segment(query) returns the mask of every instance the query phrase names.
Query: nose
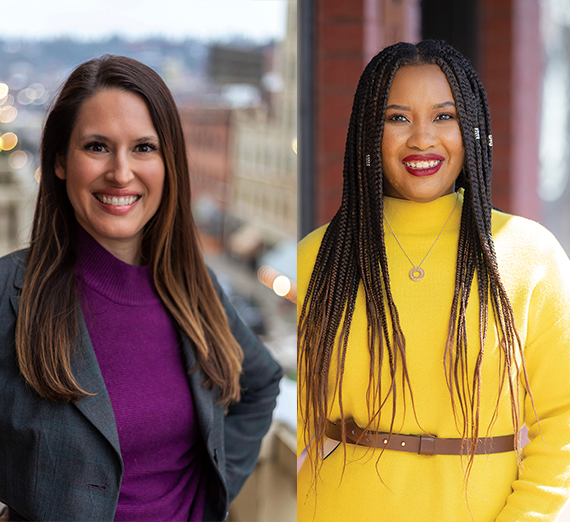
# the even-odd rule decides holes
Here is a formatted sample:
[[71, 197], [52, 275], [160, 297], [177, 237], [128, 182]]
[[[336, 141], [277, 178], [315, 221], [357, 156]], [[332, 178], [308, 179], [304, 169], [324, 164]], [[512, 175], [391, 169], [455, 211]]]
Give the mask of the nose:
[[420, 150], [426, 150], [436, 145], [437, 143], [437, 137], [431, 121], [422, 121], [413, 122], [411, 127], [409, 136], [407, 142], [409, 148]]
[[111, 157], [109, 167], [105, 177], [109, 181], [119, 186], [125, 186], [135, 177], [127, 154], [120, 151]]

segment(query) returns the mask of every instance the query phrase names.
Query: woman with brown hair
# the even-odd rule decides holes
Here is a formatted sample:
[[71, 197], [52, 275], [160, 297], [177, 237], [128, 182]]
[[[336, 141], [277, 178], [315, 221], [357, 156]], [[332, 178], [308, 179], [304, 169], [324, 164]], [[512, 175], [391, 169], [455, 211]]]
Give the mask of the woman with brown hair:
[[[313, 232], [299, 244], [298, 256], [300, 302], [299, 333], [299, 452], [307, 448], [308, 455], [298, 474], [298, 519], [303, 522], [332, 520], [521, 521], [554, 520], [570, 495], [570, 262], [557, 241], [539, 224], [495, 210], [491, 204], [492, 137], [489, 111], [483, 87], [469, 62], [447, 43], [427, 40], [417, 44], [399, 43], [382, 50], [366, 67], [356, 91], [346, 144], [342, 204], [330, 224]], [[518, 434], [525, 423], [530, 442], [522, 450]]]
[[184, 139], [177, 109], [167, 86], [151, 68], [126, 57], [106, 56], [81, 64], [66, 81], [47, 118], [41, 145], [41, 180], [29, 249], [9, 255], [0, 261], [0, 500], [9, 506], [10, 520], [225, 520], [229, 504], [255, 466], [261, 438], [269, 426], [281, 375], [280, 367], [238, 317], [204, 263], [190, 209], [190, 186]]

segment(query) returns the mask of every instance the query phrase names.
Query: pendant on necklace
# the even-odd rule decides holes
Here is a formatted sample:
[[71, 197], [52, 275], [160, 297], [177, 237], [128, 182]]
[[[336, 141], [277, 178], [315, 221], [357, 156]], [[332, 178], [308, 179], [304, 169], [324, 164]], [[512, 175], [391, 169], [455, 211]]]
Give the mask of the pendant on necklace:
[[420, 267], [413, 267], [409, 272], [409, 276], [412, 281], [417, 281], [415, 282], [422, 280], [425, 274], [424, 270]]

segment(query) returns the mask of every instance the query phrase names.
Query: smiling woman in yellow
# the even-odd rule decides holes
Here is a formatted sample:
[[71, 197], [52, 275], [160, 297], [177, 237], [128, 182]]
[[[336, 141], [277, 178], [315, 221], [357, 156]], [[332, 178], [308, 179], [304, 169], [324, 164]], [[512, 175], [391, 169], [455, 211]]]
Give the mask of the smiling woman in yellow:
[[[492, 140], [486, 94], [471, 65], [444, 42], [425, 41], [416, 45], [399, 43], [384, 50], [367, 65], [357, 89], [346, 145], [342, 206], [329, 225], [315, 231], [301, 242], [298, 255], [300, 300], [299, 333], [299, 451], [308, 446], [308, 456], [298, 475], [298, 520], [305, 521], [355, 520], [522, 521], [554, 520], [570, 494], [570, 261], [552, 235], [538, 224], [492, 209], [490, 189]], [[530, 443], [521, 450], [518, 434], [524, 422], [528, 426]]]

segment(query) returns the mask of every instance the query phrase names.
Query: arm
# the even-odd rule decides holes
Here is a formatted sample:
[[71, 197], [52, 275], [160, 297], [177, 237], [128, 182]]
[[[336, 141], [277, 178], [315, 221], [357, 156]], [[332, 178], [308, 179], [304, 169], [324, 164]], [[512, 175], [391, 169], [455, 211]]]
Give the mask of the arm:
[[503, 509], [497, 518], [497, 522], [554, 521], [570, 495], [570, 311], [526, 349], [526, 359], [530, 382], [539, 421], [535, 417], [529, 395], [525, 400], [525, 418], [529, 433], [530, 443], [524, 447], [518, 477]]
[[534, 267], [534, 284], [530, 292], [528, 300], [525, 355], [526, 365], [537, 414], [538, 422], [534, 413], [529, 394], [525, 396], [524, 413], [530, 441], [523, 450], [517, 479], [512, 485], [512, 490], [496, 522], [554, 521], [570, 496], [570, 261], [555, 239], [549, 240], [549, 234], [542, 230], [532, 243], [543, 241], [546, 246], [529, 259], [529, 265]]
[[224, 436], [226, 459], [226, 476], [230, 503], [234, 499], [245, 481], [255, 468], [262, 438], [269, 428], [279, 389], [279, 384], [283, 371], [260, 341], [242, 321], [220, 287], [214, 275], [210, 272], [215, 287], [226, 313], [231, 331], [244, 353], [244, 358], [240, 383], [242, 393], [240, 402], [231, 405], [226, 414], [224, 426]]

